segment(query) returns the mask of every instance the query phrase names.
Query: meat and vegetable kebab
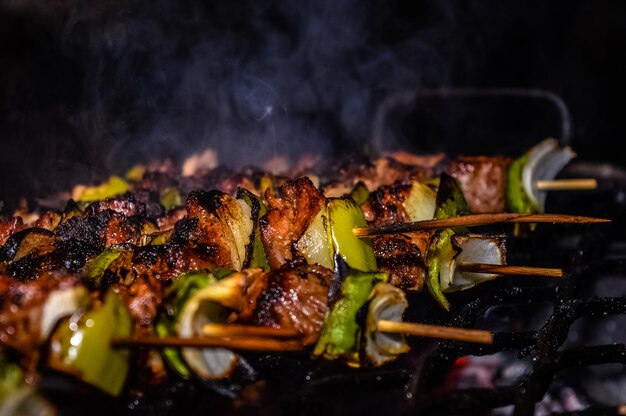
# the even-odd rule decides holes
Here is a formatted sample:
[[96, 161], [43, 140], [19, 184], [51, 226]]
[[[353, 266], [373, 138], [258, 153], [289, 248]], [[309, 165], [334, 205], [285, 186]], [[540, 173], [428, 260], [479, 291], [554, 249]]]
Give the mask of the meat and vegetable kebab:
[[[507, 208], [530, 213], [543, 211], [543, 197], [533, 184], [530, 192], [525, 184], [553, 178], [574, 153], [546, 141], [518, 160], [474, 158], [458, 159], [442, 173], [434, 165], [422, 166], [407, 154], [382, 159], [358, 169], [340, 171], [335, 180], [318, 189], [302, 171], [293, 179], [277, 179], [267, 174], [247, 172], [225, 176], [221, 171], [181, 178], [167, 165], [140, 167], [131, 171], [126, 179], [112, 177], [105, 185], [77, 188], [63, 211], [24, 213], [0, 221], [0, 349], [17, 353], [19, 366], [30, 372], [44, 362], [44, 366], [72, 374], [113, 395], [122, 390], [128, 370], [128, 347], [154, 336], [189, 340], [183, 349], [168, 348], [162, 351], [167, 367], [183, 376], [197, 375], [204, 378], [227, 377], [239, 360], [236, 349], [292, 350], [312, 346], [312, 356], [343, 360], [352, 365], [381, 364], [396, 357], [408, 348], [403, 336], [393, 329], [408, 304], [403, 291], [428, 289], [442, 306], [450, 308], [443, 292], [466, 289], [506, 271], [504, 236], [475, 235], [461, 229], [447, 227], [415, 233], [396, 233], [361, 239], [355, 230], [414, 221], [454, 218], [475, 212], [502, 212]], [[213, 340], [213, 348], [192, 348], [194, 337], [214, 335], [216, 330], [229, 336]], [[546, 275], [555, 272], [521, 267], [518, 271]], [[150, 361], [153, 373], [163, 371], [163, 361]], [[357, 314], [366, 306], [366, 320], [357, 321]], [[223, 189], [208, 192], [190, 189], [215, 187]], [[244, 339], [231, 331], [240, 329]]]

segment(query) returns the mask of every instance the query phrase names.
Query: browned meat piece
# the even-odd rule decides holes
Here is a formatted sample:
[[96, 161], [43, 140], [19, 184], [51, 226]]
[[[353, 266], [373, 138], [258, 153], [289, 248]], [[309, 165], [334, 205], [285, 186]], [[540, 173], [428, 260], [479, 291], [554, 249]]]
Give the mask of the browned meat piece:
[[104, 246], [107, 248], [113, 245], [127, 244], [133, 244], [138, 245], [141, 239], [141, 234], [143, 223], [141, 219], [135, 216], [129, 217], [116, 213], [113, 213], [108, 220], [106, 225], [103, 229]]
[[120, 294], [124, 297], [134, 321], [136, 335], [150, 335], [153, 323], [157, 313], [157, 309], [161, 302], [164, 292], [173, 280], [185, 272], [211, 269], [216, 266], [209, 261], [210, 254], [199, 252], [195, 249], [173, 243], [164, 245], [137, 247], [131, 247], [110, 264], [104, 276], [104, 280], [112, 284]]
[[7, 348], [15, 350], [21, 357], [23, 368], [30, 368], [33, 359], [40, 342], [40, 328], [43, 306], [50, 292], [54, 290], [71, 287], [79, 283], [79, 279], [74, 276], [70, 276], [66, 274], [43, 273], [37, 281], [22, 282], [8, 276], [0, 275], [0, 349]]
[[214, 256], [212, 252], [204, 250], [207, 247], [195, 248], [174, 243], [164, 245], [148, 246], [135, 248], [135, 253], [132, 260], [134, 275], [138, 277], [145, 276], [152, 280], [162, 281], [166, 282], [176, 278], [181, 274], [188, 271], [209, 270], [218, 266], [213, 262]]
[[237, 321], [243, 323], [251, 323], [255, 325], [294, 329], [302, 334], [304, 345], [316, 342], [329, 308], [328, 303], [328, 291], [333, 272], [320, 266], [312, 266], [304, 264], [287, 264], [279, 269], [258, 275], [246, 289], [241, 312], [238, 316]]
[[230, 204], [237, 204], [232, 197], [220, 191], [192, 191], [186, 202], [186, 207], [189, 220], [195, 221], [196, 227], [191, 222], [187, 239], [188, 243], [193, 247], [198, 247], [213, 255], [215, 266], [237, 268], [241, 263], [234, 235], [230, 223], [220, 216], [224, 211], [236, 213], [238, 208]]
[[172, 230], [177, 222], [181, 220], [186, 216], [187, 212], [185, 208], [181, 207], [182, 208], [177, 208], [172, 210], [165, 215], [161, 216], [162, 217], [157, 218], [157, 223], [159, 230], [163, 231], [167, 231]]
[[403, 151], [395, 151], [397, 152], [392, 152], [387, 155], [389, 157], [400, 163], [411, 166], [417, 166], [426, 169], [432, 169], [435, 175], [439, 174], [441, 169], [445, 165], [447, 164], [447, 158], [445, 154], [441, 153], [425, 155], [418, 155]]
[[14, 233], [18, 231], [24, 227], [23, 221], [22, 221], [21, 217], [13, 217], [9, 218], [4, 218], [0, 219], [0, 245], [4, 245], [8, 238]]
[[36, 220], [33, 225], [34, 227], [43, 228], [51, 231], [55, 229], [61, 221], [62, 217], [60, 213], [53, 211], [47, 211], [40, 215], [39, 219]]
[[420, 247], [412, 242], [410, 237], [402, 235], [392, 235], [388, 236], [379, 236], [372, 239], [373, 244], [379, 270], [388, 272], [390, 278], [389, 283], [404, 290], [417, 291], [422, 290], [427, 273], [427, 268], [426, 268]]
[[473, 156], [471, 157], [460, 157], [453, 163], [450, 169], [450, 174], [458, 180], [463, 190], [465, 197], [472, 212], [477, 213], [489, 213], [504, 212], [506, 208], [506, 193], [507, 174], [511, 161], [508, 157], [493, 157]]
[[[425, 157], [423, 161], [424, 165], [417, 164], [418, 160], [412, 160], [413, 164], [404, 163], [393, 157], [385, 157], [377, 159], [373, 162], [365, 161], [352, 161], [338, 170], [335, 174], [336, 179], [323, 187], [325, 195], [329, 197], [336, 197], [341, 196], [346, 193], [346, 190], [350, 190], [361, 180], [371, 192], [384, 185], [391, 185], [395, 183], [407, 184], [414, 180], [423, 180], [430, 179], [436, 176], [441, 172], [443, 165], [442, 156], [436, 156], [432, 158]], [[400, 158], [406, 161], [408, 158]]]
[[304, 177], [294, 181], [285, 181], [280, 188], [280, 197], [267, 192], [265, 196], [270, 208], [260, 221], [261, 236], [270, 266], [276, 268], [296, 257], [296, 250], [295, 245], [325, 203], [325, 197], [317, 190], [308, 178]]
[[375, 225], [387, 225], [396, 223], [407, 222], [409, 219], [403, 207], [403, 203], [411, 189], [411, 185], [394, 184], [390, 186], [383, 186], [371, 193], [367, 202], [361, 207], [367, 221]]
[[128, 217], [138, 215], [146, 215], [146, 209], [145, 204], [136, 200], [134, 193], [128, 193], [92, 203], [84, 209], [85, 215], [89, 216], [93, 216], [100, 212], [109, 211], [121, 214]]

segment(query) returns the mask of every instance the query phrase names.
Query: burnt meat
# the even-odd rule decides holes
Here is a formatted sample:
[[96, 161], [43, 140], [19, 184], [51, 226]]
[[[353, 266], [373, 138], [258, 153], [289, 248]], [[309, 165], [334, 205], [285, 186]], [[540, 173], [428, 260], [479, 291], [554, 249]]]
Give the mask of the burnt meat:
[[325, 198], [308, 178], [304, 177], [293, 181], [285, 181], [280, 188], [281, 197], [273, 195], [268, 191], [265, 196], [270, 208], [260, 221], [261, 236], [270, 266], [276, 269], [283, 264], [294, 259], [296, 255], [294, 246], [309, 226], [313, 219], [325, 204]]
[[279, 269], [257, 275], [247, 287], [242, 304], [241, 311], [237, 318], [238, 322], [278, 328], [289, 328], [298, 331], [303, 337], [303, 344], [310, 344], [316, 341], [323, 325], [324, 319], [329, 310], [328, 301], [328, 295], [329, 285], [332, 278], [332, 271], [320, 266], [312, 266], [304, 264], [287, 264]]

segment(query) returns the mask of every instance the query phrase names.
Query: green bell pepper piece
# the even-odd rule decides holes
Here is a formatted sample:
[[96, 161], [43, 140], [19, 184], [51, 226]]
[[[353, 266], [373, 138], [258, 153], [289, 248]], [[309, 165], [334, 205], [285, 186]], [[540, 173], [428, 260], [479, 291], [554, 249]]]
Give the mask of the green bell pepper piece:
[[388, 275], [384, 273], [363, 272], [355, 270], [351, 270], [343, 283], [340, 297], [334, 305], [326, 318], [318, 341], [314, 349], [313, 355], [322, 356], [327, 359], [335, 359], [341, 357], [346, 357], [349, 363], [358, 363], [358, 341], [360, 326], [357, 320], [357, 313], [366, 303], [374, 286], [378, 283], [387, 281]]
[[78, 199], [79, 202], [93, 202], [103, 200], [118, 195], [126, 193], [130, 188], [130, 186], [128, 182], [121, 178], [116, 176], [111, 176], [108, 181], [98, 186], [86, 187]]
[[350, 197], [360, 206], [364, 204], [368, 200], [370, 193], [368, 189], [365, 184], [360, 180], [354, 187], [351, 193], [350, 192]]
[[85, 276], [98, 286], [101, 282], [103, 275], [110, 265], [122, 254], [123, 250], [119, 248], [110, 247], [88, 262], [85, 271]]
[[160, 204], [164, 207], [166, 211], [170, 211], [172, 209], [176, 207], [182, 206], [183, 202], [180, 194], [177, 188], [171, 187], [163, 190], [160, 195]]
[[[442, 290], [439, 276], [442, 259], [453, 250], [451, 237], [458, 231], [466, 231], [462, 228], [457, 230], [447, 229], [439, 231], [434, 235], [428, 250], [427, 262], [428, 272], [426, 283], [427, 288], [430, 293], [435, 299], [444, 309], [449, 310], [450, 306]], [[435, 219], [441, 219], [470, 214], [470, 210], [459, 183], [451, 176], [444, 173], [441, 175], [439, 187], [437, 195], [437, 207], [435, 211]]]
[[0, 404], [14, 392], [25, 384], [23, 372], [19, 366], [9, 361], [0, 353]]
[[439, 219], [449, 218], [458, 216], [467, 215], [471, 213], [469, 206], [465, 198], [462, 190], [457, 180], [447, 174], [443, 173], [440, 178], [439, 189], [438, 187], [436, 202], [437, 207], [436, 208], [434, 218]]
[[540, 212], [539, 207], [530, 200], [524, 188], [522, 178], [522, 173], [526, 164], [528, 161], [528, 153], [513, 161], [507, 173], [507, 179], [506, 196], [508, 206], [511, 212], [528, 213], [536, 213]]
[[364, 214], [355, 201], [350, 198], [333, 198], [327, 200], [332, 242], [335, 255], [340, 255], [350, 268], [361, 271], [368, 272], [377, 270], [376, 260], [372, 244], [371, 239], [367, 238], [359, 238], [354, 234], [353, 228], [367, 226]]
[[113, 349], [110, 345], [110, 340], [117, 337], [127, 337], [131, 335], [131, 321], [130, 314], [116, 293], [108, 290], [101, 307], [83, 312], [78, 312], [71, 317], [63, 320], [51, 338], [49, 356], [49, 365], [54, 369], [71, 374], [113, 396], [119, 395], [125, 383], [129, 368], [129, 351], [124, 349]]
[[[199, 290], [218, 280], [218, 279], [213, 273], [203, 272], [190, 272], [179, 276], [166, 293], [166, 297], [172, 297], [171, 306], [164, 314], [159, 317], [156, 326], [156, 332], [159, 337], [166, 337], [175, 334], [174, 326], [187, 301]], [[184, 360], [179, 349], [173, 348], [164, 348], [161, 353], [169, 367], [184, 378], [190, 378], [191, 372]], [[227, 269], [219, 269], [215, 271], [221, 278], [225, 274]], [[233, 273], [229, 269], [228, 274]]]
[[429, 247], [427, 260], [428, 274], [426, 282], [427, 288], [430, 293], [435, 299], [444, 309], [449, 310], [450, 306], [441, 288], [439, 273], [440, 275], [441, 259], [443, 258], [453, 250], [451, 238], [455, 233], [452, 229], [446, 229], [437, 233], [434, 237]]

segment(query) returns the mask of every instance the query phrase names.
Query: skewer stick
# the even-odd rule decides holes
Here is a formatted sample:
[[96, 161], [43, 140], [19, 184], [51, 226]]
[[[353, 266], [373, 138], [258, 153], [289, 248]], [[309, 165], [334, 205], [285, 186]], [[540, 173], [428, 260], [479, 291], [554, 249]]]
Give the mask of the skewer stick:
[[555, 191], [578, 190], [592, 190], [597, 188], [598, 186], [596, 179], [560, 179], [556, 180], [539, 180], [535, 182], [535, 189], [539, 190], [548, 191]]
[[111, 341], [112, 348], [150, 347], [153, 348], [226, 348], [235, 350], [254, 351], [297, 351], [303, 348], [302, 344], [297, 341], [270, 338], [266, 337], [238, 337], [234, 338], [218, 337], [209, 337], [203, 336], [191, 338], [169, 337], [160, 338], [154, 337], [141, 337], [143, 338], [129, 337], [116, 338]]
[[287, 328], [276, 328], [259, 326], [224, 324], [206, 324], [203, 328], [203, 334], [206, 336], [218, 337], [255, 336], [279, 338], [295, 338], [300, 336], [299, 332], [295, 330]]
[[363, 237], [388, 234], [406, 233], [442, 229], [449, 228], [479, 226], [500, 223], [567, 223], [576, 224], [607, 223], [612, 221], [608, 219], [560, 214], [538, 214], [516, 213], [497, 213], [493, 214], [476, 214], [443, 219], [437, 219], [395, 224], [384, 226], [377, 226], [357, 227], [352, 230], [357, 237]]
[[552, 277], [563, 277], [563, 269], [553, 268], [531, 267], [507, 265], [500, 265], [476, 263], [463, 263], [458, 266], [460, 272], [485, 273], [491, 273], [509, 275], [545, 276]]
[[442, 326], [422, 324], [418, 323], [400, 322], [381, 320], [377, 324], [377, 329], [382, 332], [393, 333], [400, 333], [410, 335], [435, 338], [451, 339], [460, 341], [489, 344], [493, 343], [493, 335], [490, 331]]

